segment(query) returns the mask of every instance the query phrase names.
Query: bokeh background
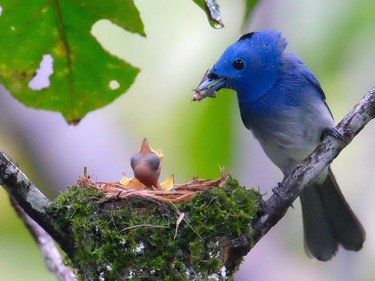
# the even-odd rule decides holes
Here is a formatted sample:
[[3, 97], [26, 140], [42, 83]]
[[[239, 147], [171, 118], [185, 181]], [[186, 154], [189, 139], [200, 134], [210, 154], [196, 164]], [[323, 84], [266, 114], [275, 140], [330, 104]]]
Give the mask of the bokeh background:
[[[5, 89], [0, 86], [0, 149], [14, 159], [33, 182], [51, 199], [75, 181], [86, 165], [91, 176], [100, 181], [118, 181], [123, 174], [132, 175], [128, 159], [138, 150], [143, 137], [147, 137], [154, 148], [160, 148], [164, 154], [162, 179], [174, 174], [177, 182], [187, 181], [193, 177], [211, 178], [219, 176], [219, 166], [224, 167], [245, 186], [258, 188], [267, 195], [282, 177], [281, 173], [265, 156], [257, 142], [243, 126], [240, 119], [235, 96], [230, 90], [223, 90], [216, 99], [207, 99], [199, 103], [190, 102], [192, 90], [199, 82], [203, 74], [217, 59], [225, 48], [245, 32], [268, 28], [281, 30], [289, 40], [289, 49], [298, 54], [313, 71], [321, 83], [334, 116], [338, 122], [369, 89], [375, 85], [375, 2], [363, 0], [352, 1], [348, 0], [263, 1], [257, 6], [249, 23], [243, 23], [244, 4], [242, 0], [220, 1], [225, 28], [217, 31], [210, 27], [203, 12], [191, 1], [173, 1], [169, 0], [147, 1], [135, 0], [146, 28], [147, 39], [128, 33], [106, 21], [101, 21], [94, 26], [92, 31], [106, 50], [142, 69], [131, 89], [112, 104], [87, 115], [77, 127], [68, 126], [60, 114], [26, 108], [13, 99]], [[340, 249], [333, 261], [325, 263], [310, 260], [304, 255], [300, 205], [297, 201], [285, 218], [266, 235], [247, 256], [236, 276], [237, 281], [258, 280], [324, 280], [375, 280], [375, 186], [374, 182], [375, 162], [375, 122], [371, 123], [360, 134], [331, 165], [344, 194], [366, 228], [367, 239], [363, 249], [356, 254]], [[54, 276], [47, 271], [36, 245], [10, 206], [5, 190], [0, 189], [0, 280], [55, 280]]]

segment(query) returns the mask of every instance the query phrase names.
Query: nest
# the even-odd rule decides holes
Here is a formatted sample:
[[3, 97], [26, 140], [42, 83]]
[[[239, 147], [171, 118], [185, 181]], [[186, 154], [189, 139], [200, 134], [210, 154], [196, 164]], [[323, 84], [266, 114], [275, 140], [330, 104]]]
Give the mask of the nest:
[[102, 191], [107, 197], [113, 197], [121, 199], [127, 199], [131, 197], [135, 197], [147, 199], [151, 199], [163, 202], [174, 203], [186, 202], [191, 200], [192, 196], [203, 191], [210, 190], [214, 188], [221, 188], [227, 180], [231, 178], [230, 175], [222, 175], [220, 178], [208, 180], [195, 178], [191, 181], [186, 183], [175, 184], [171, 190], [165, 191], [158, 189], [149, 189], [137, 190], [130, 188], [128, 188], [119, 182], [95, 182], [88, 176], [80, 177], [77, 181], [77, 185], [92, 188]]
[[152, 189], [135, 190], [128, 188], [118, 182], [96, 182], [86, 175], [78, 179], [78, 184], [70, 186], [55, 199], [48, 208], [47, 213], [56, 223], [72, 244], [74, 251], [67, 261], [75, 268], [80, 280], [106, 280], [110, 281], [133, 280], [233, 280], [233, 274], [242, 259], [252, 245], [252, 230], [249, 222], [255, 217], [258, 211], [259, 193], [253, 190], [248, 190], [229, 176], [223, 176], [214, 180], [195, 179], [183, 184], [175, 184], [170, 191]]

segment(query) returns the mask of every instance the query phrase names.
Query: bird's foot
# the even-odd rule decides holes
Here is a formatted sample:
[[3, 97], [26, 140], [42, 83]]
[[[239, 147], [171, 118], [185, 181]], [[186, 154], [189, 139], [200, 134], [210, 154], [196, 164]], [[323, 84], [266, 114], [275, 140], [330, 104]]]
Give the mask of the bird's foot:
[[285, 200], [285, 197], [282, 191], [285, 187], [283, 183], [279, 182], [278, 182], [277, 186], [273, 188], [272, 189], [273, 193], [280, 198], [280, 199]]
[[[285, 190], [285, 186], [282, 182], [278, 182], [277, 186], [273, 188], [272, 189], [273, 193], [279, 198], [279, 200], [285, 201], [289, 199], [288, 198], [283, 192], [284, 188]], [[294, 207], [291, 203], [290, 206], [291, 207], [294, 209]]]
[[336, 128], [325, 128], [322, 133], [321, 138], [322, 141], [324, 137], [328, 136], [328, 135], [333, 137], [346, 144], [349, 144], [349, 142], [346, 137], [339, 132]]

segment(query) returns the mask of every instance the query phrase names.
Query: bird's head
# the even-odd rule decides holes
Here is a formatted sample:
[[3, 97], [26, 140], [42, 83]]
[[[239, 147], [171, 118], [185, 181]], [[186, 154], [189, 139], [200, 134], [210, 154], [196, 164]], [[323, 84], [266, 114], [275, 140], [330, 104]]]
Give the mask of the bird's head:
[[156, 150], [152, 149], [148, 142], [149, 141], [145, 138], [142, 143], [139, 153], [136, 154], [131, 157], [130, 162], [131, 166], [133, 170], [140, 169], [144, 169], [144, 166], [153, 170], [158, 170], [160, 167], [161, 160], [162, 160], [164, 156], [160, 150]]
[[227, 48], [213, 67], [207, 72], [198, 86], [195, 90], [195, 94], [193, 96], [193, 100], [200, 100], [206, 97], [215, 97], [215, 92], [223, 88], [228, 88], [236, 91], [240, 102], [251, 102], [256, 100], [268, 91], [276, 82], [279, 76], [281, 61], [282, 63], [282, 56], [287, 44], [286, 40], [278, 31], [263, 30], [265, 31], [254, 32], [243, 35], [237, 42]]

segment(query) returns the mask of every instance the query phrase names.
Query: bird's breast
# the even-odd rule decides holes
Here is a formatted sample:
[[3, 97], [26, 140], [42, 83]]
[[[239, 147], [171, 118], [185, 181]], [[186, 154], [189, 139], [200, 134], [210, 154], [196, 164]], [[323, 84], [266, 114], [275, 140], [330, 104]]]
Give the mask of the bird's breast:
[[265, 104], [259, 103], [240, 107], [242, 119], [246, 127], [251, 130], [260, 143], [263, 149], [272, 162], [280, 168], [284, 174], [288, 174], [303, 160], [313, 151], [320, 141], [321, 134], [325, 128], [330, 128], [334, 126], [333, 119], [323, 100], [318, 102], [313, 100], [306, 99], [305, 103], [297, 105], [285, 105]]

